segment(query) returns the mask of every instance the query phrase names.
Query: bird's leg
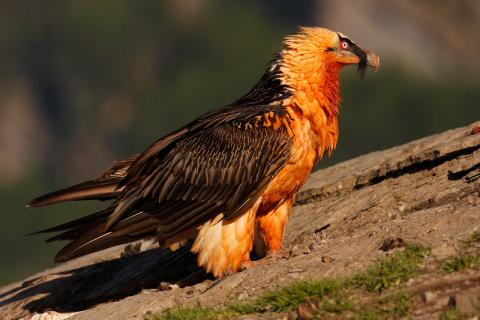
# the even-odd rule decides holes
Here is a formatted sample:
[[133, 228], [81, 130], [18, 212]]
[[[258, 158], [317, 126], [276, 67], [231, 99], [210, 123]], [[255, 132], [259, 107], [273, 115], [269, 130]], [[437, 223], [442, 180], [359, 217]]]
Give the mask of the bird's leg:
[[256, 212], [261, 201], [261, 197], [246, 213], [232, 220], [223, 219], [223, 215], [219, 215], [201, 227], [192, 246], [192, 252], [197, 253], [197, 261], [199, 266], [204, 267], [207, 272], [211, 272], [214, 276], [218, 278], [237, 271], [250, 261], [250, 255], [253, 245], [255, 218]]
[[264, 215], [257, 217], [256, 226], [255, 252], [258, 257], [264, 257], [274, 259], [280, 259], [289, 257], [289, 252], [285, 250], [282, 250], [282, 244], [285, 227], [292, 208], [293, 199], [289, 199], [276, 209]]

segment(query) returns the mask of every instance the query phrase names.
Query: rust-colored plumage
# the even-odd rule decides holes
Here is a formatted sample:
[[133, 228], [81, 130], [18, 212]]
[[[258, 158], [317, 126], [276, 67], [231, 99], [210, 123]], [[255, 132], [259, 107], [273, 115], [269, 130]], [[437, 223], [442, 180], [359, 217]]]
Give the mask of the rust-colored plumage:
[[281, 250], [282, 238], [295, 195], [308, 177], [313, 167], [326, 151], [331, 152], [337, 144], [338, 134], [337, 116], [340, 102], [338, 73], [345, 64], [357, 64], [362, 74], [368, 64], [378, 69], [379, 59], [374, 54], [362, 49], [342, 34], [319, 28], [302, 28], [299, 34], [287, 37], [283, 49], [272, 62], [258, 83], [245, 95], [233, 103], [204, 115], [176, 131], [160, 139], [140, 154], [115, 163], [99, 178], [48, 194], [33, 200], [28, 206], [35, 207], [63, 201], [93, 199], [113, 199], [113, 204], [101, 211], [40, 232], [61, 232], [48, 240], [67, 240], [71, 242], [57, 254], [56, 261], [63, 261], [116, 245], [144, 238], [155, 238], [161, 246], [174, 248], [189, 242], [192, 251], [198, 255], [198, 264], [218, 277], [238, 270], [249, 261], [253, 249], [259, 257]]

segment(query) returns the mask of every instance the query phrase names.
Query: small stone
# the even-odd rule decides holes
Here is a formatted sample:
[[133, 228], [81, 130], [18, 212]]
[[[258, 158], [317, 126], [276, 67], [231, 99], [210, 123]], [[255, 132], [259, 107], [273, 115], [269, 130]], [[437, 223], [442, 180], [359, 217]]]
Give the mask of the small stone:
[[306, 320], [313, 319], [315, 318], [316, 310], [317, 312], [318, 308], [315, 302], [311, 301], [306, 301], [308, 302], [303, 303], [298, 306], [296, 311], [298, 319]]
[[422, 300], [426, 303], [429, 303], [436, 300], [437, 294], [435, 292], [427, 291], [428, 292], [423, 292], [421, 295]]
[[175, 290], [181, 288], [176, 284], [172, 284], [171, 286], [170, 284], [170, 289], [173, 290]]
[[158, 289], [161, 291], [166, 291], [171, 290], [171, 284], [168, 282], [162, 282], [164, 281], [160, 282]]
[[322, 256], [321, 259], [322, 262], [325, 263], [330, 263], [336, 260], [335, 259], [335, 258], [328, 256]]
[[290, 256], [294, 257], [297, 256], [310, 253], [311, 251], [311, 249], [306, 245], [294, 245], [291, 250], [290, 252]]
[[478, 290], [473, 290], [465, 291], [458, 293], [455, 298], [456, 308], [463, 314], [467, 316], [472, 316], [480, 314], [480, 289], [476, 289]]
[[316, 251], [321, 249], [322, 248], [321, 244], [315, 243], [313, 243], [309, 245], [309, 250], [312, 251]]
[[387, 252], [396, 248], [405, 247], [405, 242], [403, 239], [399, 238], [386, 238], [382, 243], [379, 248], [379, 250], [386, 252]]
[[191, 296], [193, 295], [195, 291], [193, 287], [185, 287], [184, 290], [185, 288], [185, 292], [187, 296]]
[[142, 243], [141, 242], [137, 242], [137, 243], [130, 244], [125, 247], [123, 253], [122, 251], [121, 256], [122, 258], [136, 255], [137, 254], [141, 251], [141, 247]]
[[208, 286], [211, 286], [213, 283], [213, 281], [209, 279], [207, 279], [202, 282], [202, 283]]

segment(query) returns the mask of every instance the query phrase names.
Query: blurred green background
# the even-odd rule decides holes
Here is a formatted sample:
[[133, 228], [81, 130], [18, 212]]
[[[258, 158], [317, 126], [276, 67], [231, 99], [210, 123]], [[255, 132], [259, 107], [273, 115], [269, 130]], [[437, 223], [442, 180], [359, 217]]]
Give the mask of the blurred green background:
[[96, 176], [113, 160], [141, 151], [156, 139], [206, 111], [231, 102], [245, 92], [257, 81], [285, 35], [296, 31], [298, 25], [326, 26], [346, 34], [365, 47], [378, 53], [382, 59], [382, 69], [361, 81], [353, 67], [342, 72], [343, 101], [340, 120], [341, 134], [338, 148], [331, 158], [321, 162], [325, 166], [371, 151], [392, 146], [434, 133], [464, 125], [480, 119], [480, 41], [477, 33], [480, 28], [480, 2], [475, 0], [427, 1], [342, 0], [294, 1], [237, 1], [189, 0], [153, 1], [84, 0], [78, 1], [0, 1], [0, 211], [0, 284], [8, 283], [52, 265], [53, 256], [60, 244], [46, 245], [42, 236], [25, 237], [26, 233], [58, 223], [95, 209], [99, 204], [70, 204], [35, 210], [24, 209], [24, 204], [33, 197], [56, 188]]

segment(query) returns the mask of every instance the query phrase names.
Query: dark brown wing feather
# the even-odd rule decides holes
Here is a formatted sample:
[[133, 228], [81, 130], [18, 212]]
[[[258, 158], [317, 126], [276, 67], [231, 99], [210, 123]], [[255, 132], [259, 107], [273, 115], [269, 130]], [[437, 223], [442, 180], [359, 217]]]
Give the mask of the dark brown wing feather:
[[245, 108], [225, 108], [205, 116], [167, 137], [158, 141], [137, 158], [135, 162], [130, 165], [125, 177], [118, 185], [121, 190], [114, 205], [106, 212], [97, 213], [44, 231], [65, 231], [50, 240], [71, 240], [72, 242], [59, 252], [55, 260], [63, 261], [112, 246], [143, 238], [156, 236], [160, 242], [174, 235], [197, 226], [222, 213], [227, 220], [242, 214], [251, 207], [268, 184], [289, 159], [292, 140], [286, 126], [265, 125], [263, 120], [266, 116], [277, 120], [284, 124], [290, 121], [288, 115], [282, 107], [258, 106]]
[[27, 204], [27, 208], [32, 208], [44, 206], [66, 201], [83, 200], [106, 200], [114, 198], [119, 194], [121, 190], [118, 187], [119, 182], [125, 177], [126, 172], [130, 165], [134, 162], [138, 155], [134, 155], [124, 160], [116, 161], [97, 179], [80, 183], [73, 186], [69, 187], [43, 195], [32, 200]]
[[[272, 106], [292, 95], [291, 89], [282, 82], [282, 73], [277, 62], [280, 58], [276, 56], [255, 86], [246, 94], [230, 105], [207, 113], [191, 123], [159, 140], [139, 155], [134, 155], [124, 160], [116, 161], [97, 179], [85, 182], [35, 198], [26, 207], [31, 208], [44, 206], [60, 202], [79, 200], [106, 200], [116, 198], [122, 191], [121, 184], [132, 179], [132, 175], [151, 171], [151, 167], [145, 163], [157, 164], [148, 160], [158, 154], [185, 135], [203, 128], [213, 127], [221, 123], [227, 123], [234, 120], [242, 122], [251, 117], [271, 111], [281, 114], [285, 112], [282, 108]], [[128, 170], [130, 178], [124, 179]]]
[[[179, 231], [180, 221], [192, 219], [206, 221], [214, 214], [223, 213], [225, 218], [232, 218], [248, 209], [273, 177], [285, 165], [290, 153], [291, 139], [285, 126], [265, 126], [261, 117], [269, 113], [271, 118], [287, 121], [288, 116], [281, 107], [267, 109], [263, 107], [261, 115], [251, 111], [260, 109], [258, 108], [237, 108], [235, 113], [223, 113], [220, 121], [214, 117], [206, 124], [205, 129], [192, 132], [178, 141], [170, 148], [138, 162], [134, 164], [122, 184], [126, 189], [119, 197], [118, 205], [108, 221], [108, 227], [113, 225], [139, 202], [148, 199], [158, 205], [159, 210], [151, 214], [161, 221], [162, 229], [166, 235]], [[171, 213], [170, 206], [175, 207], [178, 201], [183, 208], [190, 207], [189, 212], [178, 211]], [[192, 227], [189, 223], [183, 223], [181, 229]], [[202, 219], [198, 215], [204, 215], [209, 218]]]
[[30, 203], [32, 207], [51, 204], [61, 201], [88, 199], [118, 199], [112, 206], [104, 210], [40, 232], [62, 232], [48, 240], [68, 240], [72, 241], [57, 254], [56, 261], [62, 261], [120, 244], [143, 238], [155, 236], [162, 238], [200, 224], [220, 212], [230, 219], [248, 209], [279, 170], [285, 165], [290, 153], [291, 141], [285, 127], [278, 128], [263, 126], [261, 122], [255, 127], [255, 119], [269, 114], [289, 121], [285, 110], [276, 104], [292, 95], [291, 89], [283, 84], [277, 57], [268, 68], [260, 80], [248, 93], [230, 105], [204, 115], [189, 124], [159, 140], [139, 155], [117, 162], [98, 179], [84, 183], [37, 198]]

